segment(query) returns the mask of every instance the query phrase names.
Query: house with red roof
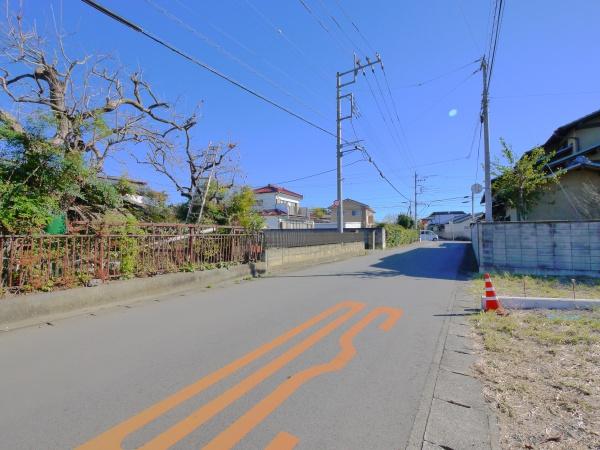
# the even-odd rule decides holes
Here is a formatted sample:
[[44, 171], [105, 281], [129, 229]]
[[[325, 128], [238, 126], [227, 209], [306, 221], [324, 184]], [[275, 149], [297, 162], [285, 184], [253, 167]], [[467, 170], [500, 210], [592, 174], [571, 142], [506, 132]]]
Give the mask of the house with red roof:
[[300, 202], [304, 197], [300, 194], [282, 187], [270, 184], [253, 190], [256, 198], [255, 209], [264, 218], [268, 229], [301, 229], [314, 228], [314, 221], [311, 219], [307, 208], [300, 207]]

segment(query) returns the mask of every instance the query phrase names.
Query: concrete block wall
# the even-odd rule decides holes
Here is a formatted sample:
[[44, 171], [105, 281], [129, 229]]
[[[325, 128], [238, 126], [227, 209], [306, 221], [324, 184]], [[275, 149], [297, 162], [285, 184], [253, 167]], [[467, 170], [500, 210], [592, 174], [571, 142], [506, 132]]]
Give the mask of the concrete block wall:
[[366, 254], [365, 246], [363, 242], [354, 242], [352, 243], [343, 243], [300, 247], [282, 248], [271, 248], [265, 249], [264, 258], [268, 271], [293, 268], [295, 266], [300, 266], [337, 260]]
[[492, 270], [528, 274], [568, 276], [573, 275], [600, 277], [600, 221], [550, 221], [546, 222], [513, 222], [475, 223], [471, 230], [473, 247], [481, 272]]

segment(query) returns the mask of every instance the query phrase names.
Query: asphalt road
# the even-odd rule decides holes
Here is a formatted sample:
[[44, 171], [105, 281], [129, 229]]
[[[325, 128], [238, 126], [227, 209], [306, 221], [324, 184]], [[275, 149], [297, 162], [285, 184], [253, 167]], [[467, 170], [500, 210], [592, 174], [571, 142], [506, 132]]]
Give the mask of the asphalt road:
[[405, 449], [418, 408], [436, 345], [457, 282], [456, 277], [466, 244], [427, 242], [415, 248], [373, 253], [367, 256], [262, 279], [243, 281], [122, 307], [105, 308], [94, 315], [79, 316], [50, 324], [0, 334], [0, 449], [80, 449], [85, 450], [142, 449], [292, 449]]

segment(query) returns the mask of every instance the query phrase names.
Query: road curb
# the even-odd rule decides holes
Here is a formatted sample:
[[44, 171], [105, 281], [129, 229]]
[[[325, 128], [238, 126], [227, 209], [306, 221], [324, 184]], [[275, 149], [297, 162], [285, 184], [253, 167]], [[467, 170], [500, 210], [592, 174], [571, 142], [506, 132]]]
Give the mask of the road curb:
[[[510, 309], [562, 309], [566, 310], [589, 309], [600, 308], [600, 299], [582, 299], [560, 298], [528, 297], [498, 297], [503, 307]], [[482, 297], [482, 308], [485, 300], [485, 297]]]
[[[444, 352], [446, 340], [450, 323], [449, 317], [445, 317], [444, 321], [438, 337], [434, 353], [433, 359], [429, 368], [417, 413], [415, 417], [408, 442], [406, 448], [408, 450], [419, 450], [423, 448], [424, 438], [432, 402], [442, 357]], [[456, 297], [457, 290], [455, 289], [451, 301], [446, 311], [447, 314], [452, 311]]]
[[260, 262], [204, 271], [171, 273], [145, 278], [136, 278], [128, 280], [119, 280], [92, 287], [81, 287], [45, 293], [22, 295], [0, 300], [0, 330], [5, 331], [73, 316], [102, 307], [134, 303], [158, 296], [187, 291], [213, 283], [218, 283], [250, 276], [255, 276], [262, 268]]
[[447, 312], [447, 316], [441, 330], [421, 401], [411, 432], [407, 449], [471, 448], [497, 450], [499, 446], [499, 435], [496, 416], [484, 400], [481, 383], [474, 375], [472, 366], [478, 355], [472, 350], [471, 339], [468, 335], [470, 331], [470, 325], [465, 316], [471, 315], [476, 302], [473, 297], [464, 291], [464, 286], [456, 285]]

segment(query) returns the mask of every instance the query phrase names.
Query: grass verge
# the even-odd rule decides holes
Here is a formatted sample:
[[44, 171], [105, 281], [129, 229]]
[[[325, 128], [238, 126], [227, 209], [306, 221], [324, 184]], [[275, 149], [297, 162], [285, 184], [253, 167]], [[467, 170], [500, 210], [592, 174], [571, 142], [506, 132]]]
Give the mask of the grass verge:
[[[574, 278], [575, 282], [575, 290], [573, 286], [572, 278], [566, 277], [547, 277], [523, 275], [518, 275], [507, 273], [492, 273], [491, 276], [496, 292], [500, 296], [511, 296], [565, 298], [573, 298], [574, 293], [576, 298], [584, 299], [589, 299], [600, 298], [600, 279], [587, 278], [583, 277]], [[477, 295], [481, 295], [484, 291], [484, 284], [483, 277], [478, 274], [472, 285], [472, 292]]]
[[513, 311], [505, 318], [492, 313], [482, 313], [471, 317], [476, 331], [482, 357], [476, 366], [476, 370], [483, 383], [485, 397], [496, 409], [500, 428], [502, 448], [600, 449], [600, 311]]

